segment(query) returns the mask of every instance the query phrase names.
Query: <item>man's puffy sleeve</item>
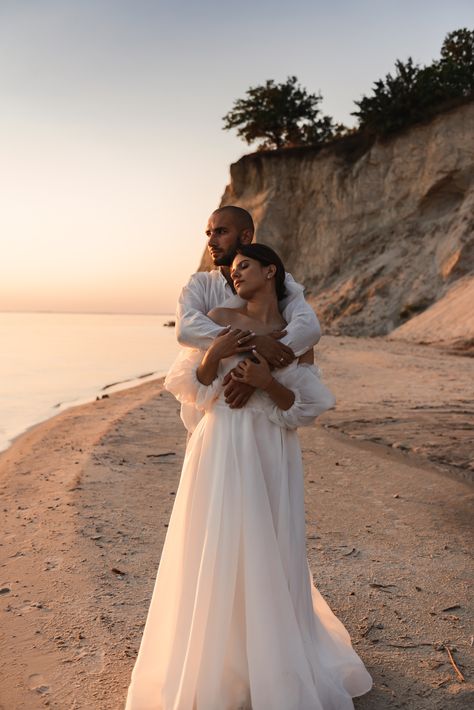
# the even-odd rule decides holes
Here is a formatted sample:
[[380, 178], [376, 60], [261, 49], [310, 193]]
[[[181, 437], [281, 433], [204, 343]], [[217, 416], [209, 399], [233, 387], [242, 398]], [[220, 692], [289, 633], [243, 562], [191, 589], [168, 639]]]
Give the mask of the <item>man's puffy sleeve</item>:
[[314, 311], [304, 298], [304, 287], [294, 281], [293, 277], [287, 273], [285, 281], [285, 285], [288, 295], [283, 302], [283, 309], [282, 314], [288, 324], [286, 328], [288, 334], [280, 341], [291, 348], [297, 357], [301, 355], [318, 343], [321, 335], [321, 330], [319, 321]]
[[207, 292], [207, 273], [199, 272], [192, 275], [189, 281], [182, 290], [178, 300], [176, 315], [176, 338], [181, 345], [205, 350], [209, 347], [212, 341], [223, 329], [206, 316], [212, 306], [208, 303]]

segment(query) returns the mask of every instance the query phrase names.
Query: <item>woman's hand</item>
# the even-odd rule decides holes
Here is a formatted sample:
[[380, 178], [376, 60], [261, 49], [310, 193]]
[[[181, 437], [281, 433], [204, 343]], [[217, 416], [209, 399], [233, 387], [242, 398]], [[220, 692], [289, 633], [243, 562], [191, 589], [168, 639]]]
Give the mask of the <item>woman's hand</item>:
[[247, 358], [238, 364], [231, 374], [232, 379], [252, 386], [259, 389], [266, 390], [271, 384], [273, 379], [268, 362], [254, 350], [252, 359]]
[[242, 346], [241, 340], [250, 334], [252, 331], [243, 331], [239, 329], [229, 329], [232, 327], [227, 325], [214, 340], [206, 352], [196, 372], [197, 378], [202, 384], [207, 385], [211, 384], [216, 377], [220, 360], [231, 356], [239, 352], [243, 349], [248, 349], [245, 345]]
[[240, 329], [230, 329], [232, 326], [228, 326], [214, 339], [207, 352], [209, 357], [215, 360], [220, 360], [231, 356], [243, 350], [241, 341], [248, 336], [254, 334], [249, 330], [243, 331]]

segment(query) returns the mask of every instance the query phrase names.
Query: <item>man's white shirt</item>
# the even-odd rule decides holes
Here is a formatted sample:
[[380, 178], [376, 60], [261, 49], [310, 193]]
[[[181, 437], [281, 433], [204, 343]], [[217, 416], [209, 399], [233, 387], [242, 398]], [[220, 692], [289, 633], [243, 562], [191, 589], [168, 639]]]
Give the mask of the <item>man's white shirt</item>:
[[[207, 272], [198, 272], [192, 275], [179, 296], [176, 314], [176, 335], [180, 345], [205, 350], [209, 347], [212, 341], [222, 330], [222, 326], [213, 322], [206, 314], [215, 307], [238, 307], [245, 303], [232, 289], [224, 275], [218, 269]], [[285, 329], [287, 333], [280, 341], [291, 348], [297, 357], [311, 348], [319, 341], [321, 333], [319, 322], [316, 315], [304, 297], [304, 287], [296, 282], [290, 274], [286, 272], [285, 285], [287, 296], [280, 303], [282, 315], [287, 323]], [[187, 429], [191, 432], [202, 417], [202, 413], [189, 405], [181, 405], [181, 417]]]

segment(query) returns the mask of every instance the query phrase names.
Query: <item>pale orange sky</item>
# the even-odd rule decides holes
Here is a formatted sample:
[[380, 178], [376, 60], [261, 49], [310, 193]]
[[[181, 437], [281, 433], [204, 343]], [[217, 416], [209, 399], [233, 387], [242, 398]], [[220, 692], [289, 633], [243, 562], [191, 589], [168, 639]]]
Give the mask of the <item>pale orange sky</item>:
[[0, 263], [0, 310], [33, 310], [172, 313], [181, 287], [198, 265], [205, 243], [204, 230], [208, 215], [218, 204], [228, 179], [229, 164], [253, 149], [222, 129], [222, 117], [250, 86], [295, 74], [309, 91], [323, 93], [322, 111], [351, 126], [353, 101], [370, 92], [372, 83], [393, 69], [395, 60], [412, 56], [416, 62], [427, 63], [437, 56], [446, 32], [472, 24], [472, 4], [463, 0], [384, 3], [377, 0], [362, 0], [358, 3], [299, 0], [289, 5], [281, 0], [243, 1], [233, 6], [210, 0], [193, 5], [181, 1], [115, 0], [39, 0], [22, 3], [6, 0], [0, 5], [0, 149], [0, 232], [3, 248]]

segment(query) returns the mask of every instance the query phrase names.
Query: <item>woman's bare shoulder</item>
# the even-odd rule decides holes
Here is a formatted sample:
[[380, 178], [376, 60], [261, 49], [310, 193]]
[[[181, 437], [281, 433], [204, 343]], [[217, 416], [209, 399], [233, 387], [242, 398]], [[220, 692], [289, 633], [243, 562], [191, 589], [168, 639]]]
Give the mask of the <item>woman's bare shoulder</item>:
[[233, 308], [217, 307], [210, 310], [207, 315], [215, 322], [219, 324], [224, 326], [228, 325], [232, 325], [238, 318], [240, 314], [238, 310]]

